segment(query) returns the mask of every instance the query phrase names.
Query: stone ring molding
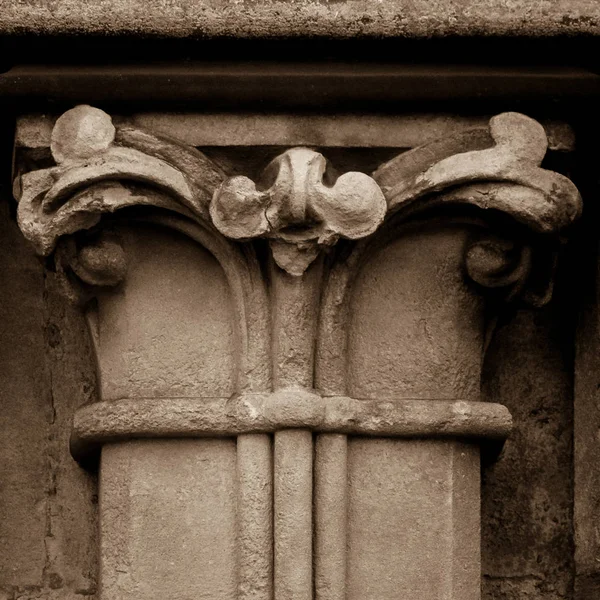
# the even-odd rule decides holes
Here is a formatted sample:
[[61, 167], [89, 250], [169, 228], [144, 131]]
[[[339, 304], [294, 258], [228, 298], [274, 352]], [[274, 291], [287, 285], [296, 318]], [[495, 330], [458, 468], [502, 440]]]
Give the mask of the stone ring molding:
[[201, 399], [195, 398], [125, 399], [109, 402], [100, 402], [84, 406], [75, 416], [71, 441], [71, 452], [82, 464], [92, 459], [103, 444], [127, 439], [201, 437], [215, 438], [246, 434], [273, 433], [287, 429], [307, 428], [316, 433], [321, 433], [403, 438], [426, 437], [443, 439], [460, 437], [501, 442], [510, 434], [513, 425], [510, 413], [504, 406], [494, 403], [435, 400], [430, 399], [369, 401], [344, 397], [323, 397], [300, 389], [285, 389], [269, 394], [248, 394], [232, 398]]
[[[478, 526], [480, 446], [505, 440], [511, 431], [511, 416], [504, 406], [479, 401], [482, 360], [502, 304], [518, 300], [538, 307], [550, 300], [557, 250], [583, 209], [580, 195], [569, 178], [541, 167], [549, 143], [542, 125], [521, 113], [503, 113], [491, 118], [487, 126], [466, 130], [399, 154], [373, 170], [338, 172], [316, 148], [284, 148], [255, 175], [228, 173], [215, 159], [174, 139], [127, 126], [116, 126], [108, 114], [91, 106], [79, 106], [58, 117], [51, 135], [52, 166], [23, 171], [13, 182], [22, 232], [63, 283], [66, 293], [86, 310], [98, 361], [100, 400], [75, 412], [71, 449], [78, 461], [101, 452], [100, 474], [106, 489], [100, 515], [102, 527], [101, 600], [123, 597], [139, 600], [145, 562], [127, 564], [128, 579], [119, 575], [121, 528], [114, 516], [123, 493], [122, 462], [138, 443], [174, 442], [174, 438], [235, 439], [236, 522], [235, 529], [237, 599], [251, 600], [339, 600], [369, 597], [368, 586], [400, 585], [422, 598], [423, 578], [400, 567], [378, 576], [377, 566], [353, 551], [353, 534], [379, 527], [377, 558], [405, 538], [386, 539], [387, 525], [408, 507], [417, 513], [415, 523], [427, 523], [433, 510], [451, 536], [450, 541], [419, 539], [420, 556], [431, 556], [426, 581], [451, 580], [451, 600], [478, 598], [480, 583]], [[115, 332], [127, 331], [132, 310], [127, 299], [133, 261], [126, 237], [137, 227], [156, 226], [193, 240], [214, 258], [222, 270], [232, 307], [233, 393], [198, 396], [179, 385], [177, 393], [146, 394], [132, 384], [126, 389], [108, 385], [114, 366], [103, 353]], [[407, 495], [384, 492], [388, 483], [370, 484], [367, 474], [397, 471], [404, 455], [415, 461], [417, 471], [437, 464], [439, 485], [417, 509]], [[175, 312], [164, 317], [185, 341], [185, 325]], [[143, 352], [152, 353], [155, 340], [141, 332]], [[185, 363], [189, 349], [175, 338], [179, 360]], [[383, 495], [382, 505], [370, 506], [372, 489]], [[184, 370], [193, 384], [196, 365], [191, 363]], [[348, 523], [351, 505], [359, 525]], [[365, 477], [365, 491], [351, 485]]]

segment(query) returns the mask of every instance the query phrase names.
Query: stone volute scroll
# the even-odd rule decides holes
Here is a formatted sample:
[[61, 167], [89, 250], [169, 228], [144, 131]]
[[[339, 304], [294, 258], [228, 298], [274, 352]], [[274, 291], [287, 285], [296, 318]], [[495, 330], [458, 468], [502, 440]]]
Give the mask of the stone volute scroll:
[[65, 292], [86, 311], [97, 356], [100, 401], [79, 408], [73, 422], [72, 453], [83, 463], [100, 456], [101, 598], [137, 600], [168, 597], [255, 600], [391, 600], [399, 596], [429, 600], [477, 600], [480, 596], [479, 472], [481, 446], [505, 440], [511, 431], [511, 416], [504, 406], [480, 401], [481, 364], [495, 319], [505, 303], [521, 301], [540, 306], [550, 299], [555, 258], [563, 235], [581, 212], [581, 196], [565, 176], [540, 168], [548, 145], [543, 126], [522, 114], [506, 113], [493, 117], [488, 124], [403, 152], [371, 172], [337, 172], [320, 150], [303, 147], [283, 148], [256, 173], [231, 173], [216, 160], [171, 138], [115, 123], [104, 111], [81, 105], [62, 115], [53, 127], [50, 148], [53, 165], [22, 173], [15, 181], [20, 229], [65, 284]]

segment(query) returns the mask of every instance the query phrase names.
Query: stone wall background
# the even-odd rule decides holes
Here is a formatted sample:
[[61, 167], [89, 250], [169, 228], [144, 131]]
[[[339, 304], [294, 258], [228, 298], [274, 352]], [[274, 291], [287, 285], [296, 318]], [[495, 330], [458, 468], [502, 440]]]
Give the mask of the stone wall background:
[[565, 308], [565, 299], [559, 292], [550, 305], [541, 311], [519, 310], [509, 324], [500, 326], [488, 351], [483, 383], [483, 391], [485, 399], [507, 405], [517, 426], [497, 462], [484, 469], [482, 493], [482, 546], [483, 598], [487, 600], [556, 600], [573, 598], [574, 574], [573, 535], [573, 433], [572, 352], [573, 342], [570, 309]]
[[96, 477], [85, 472], [70, 458], [68, 440], [72, 414], [78, 405], [91, 399], [95, 392], [95, 375], [83, 319], [60, 296], [51, 276], [45, 276], [42, 264], [32, 253], [20, 234], [11, 212], [10, 194], [3, 188], [0, 224], [0, 270], [3, 282], [0, 288], [0, 362], [3, 371], [0, 380], [0, 515], [0, 599], [30, 598], [57, 599], [93, 597], [96, 589], [96, 508], [97, 500]]

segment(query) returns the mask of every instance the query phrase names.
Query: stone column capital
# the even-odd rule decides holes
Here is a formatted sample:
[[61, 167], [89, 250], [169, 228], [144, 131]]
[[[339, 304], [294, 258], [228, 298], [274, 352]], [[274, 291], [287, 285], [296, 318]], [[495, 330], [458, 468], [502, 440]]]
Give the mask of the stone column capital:
[[[51, 162], [21, 173], [15, 181], [19, 226], [41, 256], [51, 258], [70, 295], [86, 307], [98, 361], [101, 401], [79, 408], [73, 423], [72, 451], [79, 460], [100, 451], [103, 599], [146, 600], [164, 587], [164, 558], [154, 552], [150, 529], [137, 527], [149, 509], [147, 488], [158, 478], [176, 481], [177, 498], [168, 484], [153, 488], [152, 495], [162, 498], [159, 535], [182, 521], [173, 506], [185, 511], [190, 523], [208, 523], [217, 501], [203, 493], [213, 488], [227, 510], [209, 532], [228, 590], [203, 567], [194, 569], [189, 594], [183, 576], [172, 575], [177, 596], [209, 595], [216, 600], [229, 598], [236, 585], [239, 600], [313, 600], [365, 599], [392, 600], [398, 593], [424, 600], [477, 600], [479, 593], [479, 453], [481, 444], [502, 441], [510, 434], [511, 416], [504, 406], [479, 401], [482, 357], [500, 304], [518, 299], [540, 306], [550, 299], [556, 253], [567, 230], [581, 213], [581, 197], [569, 178], [541, 167], [548, 144], [543, 126], [521, 113], [500, 113], [483, 126], [459, 132], [374, 163], [358, 162], [338, 172], [327, 148], [272, 148], [241, 175], [213, 148], [202, 151], [175, 139], [129, 126], [91, 106], [78, 106], [57, 118], [49, 143]], [[190, 530], [180, 534], [199, 554], [205, 546]], [[206, 467], [202, 481], [186, 475], [199, 460]], [[173, 564], [185, 564], [189, 555], [172, 546]]]
[[[575, 187], [568, 178], [540, 167], [548, 145], [543, 126], [520, 113], [503, 113], [490, 119], [488, 126], [469, 130], [405, 152], [380, 166], [371, 176], [357, 171], [336, 175], [322, 154], [308, 148], [291, 148], [272, 160], [256, 183], [244, 175], [227, 178], [220, 167], [197, 150], [173, 140], [128, 127], [116, 127], [107, 113], [84, 104], [64, 113], [53, 127], [50, 147], [56, 166], [26, 173], [15, 181], [20, 228], [41, 255], [46, 256], [54, 252], [59, 239], [95, 227], [105, 215], [136, 206], [150, 206], [171, 211], [217, 230], [226, 237], [245, 241], [261, 237], [271, 238], [276, 261], [289, 273], [301, 274], [314, 259], [320, 247], [333, 245], [340, 238], [355, 240], [373, 235], [383, 222], [398, 216], [411, 218], [432, 208], [457, 205], [478, 208], [477, 215], [504, 214], [530, 232], [545, 237], [557, 235], [577, 219], [581, 211], [581, 199]], [[481, 283], [490, 279], [482, 273], [482, 252], [496, 256], [489, 259], [490, 269], [501, 253], [500, 246], [488, 242], [469, 254], [475, 280]]]

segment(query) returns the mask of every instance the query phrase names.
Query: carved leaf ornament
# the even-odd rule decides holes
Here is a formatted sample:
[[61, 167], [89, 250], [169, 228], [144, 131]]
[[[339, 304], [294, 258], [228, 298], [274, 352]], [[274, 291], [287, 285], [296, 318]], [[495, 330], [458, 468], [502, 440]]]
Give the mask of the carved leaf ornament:
[[[276, 264], [292, 275], [300, 277], [322, 248], [333, 245], [340, 238], [355, 240], [372, 235], [385, 220], [396, 213], [413, 213], [438, 205], [469, 205], [485, 211], [497, 211], [509, 216], [535, 234], [557, 234], [579, 217], [582, 201], [573, 183], [563, 175], [540, 168], [547, 149], [547, 139], [542, 125], [519, 113], [504, 113], [490, 119], [489, 127], [472, 130], [402, 153], [371, 174], [349, 172], [338, 176], [329, 168], [323, 155], [308, 148], [292, 148], [271, 161], [257, 182], [243, 176], [230, 178], [201, 152], [170, 139], [127, 127], [115, 127], [107, 113], [89, 106], [78, 106], [59, 117], [52, 132], [51, 150], [56, 166], [23, 174], [16, 187], [19, 199], [18, 216], [20, 227], [40, 255], [50, 256], [61, 237], [96, 226], [104, 214], [135, 206], [150, 206], [170, 210], [217, 230], [225, 237], [243, 241], [261, 238], [269, 239]], [[505, 252], [492, 243], [492, 253]], [[481, 252], [474, 251], [475, 260]]]
[[220, 169], [196, 150], [144, 132], [128, 128], [115, 128], [109, 115], [91, 106], [79, 106], [60, 116], [52, 132], [51, 151], [57, 166], [22, 175], [18, 214], [19, 224], [25, 236], [33, 242], [39, 254], [46, 256], [52, 253], [60, 237], [93, 227], [101, 220], [102, 215], [132, 206], [148, 205], [171, 210], [192, 218], [204, 221], [209, 219], [208, 210], [213, 190], [225, 177]]
[[235, 177], [224, 182], [216, 192], [210, 210], [213, 222], [222, 234], [235, 239], [250, 239], [263, 236], [280, 242], [272, 245], [274, 258], [281, 268], [295, 275], [301, 275], [309, 264], [316, 258], [320, 246], [333, 245], [339, 238], [358, 239], [373, 233], [383, 221], [387, 208], [384, 195], [375, 181], [364, 173], [348, 172], [337, 178], [327, 177], [333, 182], [329, 185], [324, 183], [327, 164], [322, 154], [305, 148], [294, 148], [277, 157], [267, 166], [258, 185], [246, 177]]

